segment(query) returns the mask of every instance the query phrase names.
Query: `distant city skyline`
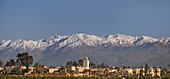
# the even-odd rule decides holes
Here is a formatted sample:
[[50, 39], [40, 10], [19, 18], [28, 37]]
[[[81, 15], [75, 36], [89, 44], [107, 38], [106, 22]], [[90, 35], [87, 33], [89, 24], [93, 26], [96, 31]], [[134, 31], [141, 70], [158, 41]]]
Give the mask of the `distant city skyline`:
[[79, 0], [29, 0], [16, 0], [18, 1], [10, 0], [1, 0], [0, 3], [0, 41], [5, 40], [25, 39], [26, 40], [36, 40], [40, 39], [47, 38], [53, 35], [72, 35], [78, 33], [94, 34], [98, 36], [104, 36], [116, 34], [124, 34], [134, 36], [148, 36], [156, 38], [165, 37], [170, 37], [170, 0], [144, 0], [140, 1], [134, 0], [104, 0], [87, 0], [83, 1]]

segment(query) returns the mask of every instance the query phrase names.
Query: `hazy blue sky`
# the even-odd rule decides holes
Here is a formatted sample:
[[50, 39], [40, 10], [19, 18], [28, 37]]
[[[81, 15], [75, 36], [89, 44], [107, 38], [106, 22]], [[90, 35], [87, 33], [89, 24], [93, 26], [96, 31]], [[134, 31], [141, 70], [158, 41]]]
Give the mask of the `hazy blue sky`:
[[100, 36], [105, 36], [111, 34], [116, 34], [118, 33], [130, 35], [136, 35], [138, 36], [145, 35], [158, 38], [165, 36], [170, 36], [170, 0], [0, 0], [0, 40], [5, 39], [17, 39], [19, 38], [28, 40], [30, 39], [35, 40], [49, 37], [52, 35], [71, 35], [76, 33], [80, 33], [94, 34]]

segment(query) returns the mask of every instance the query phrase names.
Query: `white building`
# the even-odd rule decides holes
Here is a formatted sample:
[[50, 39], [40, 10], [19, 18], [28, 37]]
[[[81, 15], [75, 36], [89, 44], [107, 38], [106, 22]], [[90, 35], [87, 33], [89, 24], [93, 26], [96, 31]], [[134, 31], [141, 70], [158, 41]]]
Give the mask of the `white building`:
[[89, 62], [88, 57], [85, 57], [85, 60], [83, 60], [83, 67], [87, 69], [89, 69]]

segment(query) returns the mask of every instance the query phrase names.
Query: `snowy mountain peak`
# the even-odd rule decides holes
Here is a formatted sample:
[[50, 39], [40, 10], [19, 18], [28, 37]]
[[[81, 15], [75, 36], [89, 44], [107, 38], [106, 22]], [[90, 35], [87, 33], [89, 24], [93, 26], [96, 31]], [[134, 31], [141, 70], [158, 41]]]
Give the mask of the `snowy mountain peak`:
[[58, 35], [54, 35], [49, 38], [50, 39], [61, 39], [69, 36], [62, 36]]
[[73, 34], [75, 35], [82, 36], [87, 35], [89, 34], [81, 33], [76, 33], [78, 34]]
[[117, 37], [125, 37], [130, 35], [119, 34], [116, 34]]
[[154, 42], [158, 41], [158, 39], [147, 36], [141, 36], [145, 41], [146, 42]]

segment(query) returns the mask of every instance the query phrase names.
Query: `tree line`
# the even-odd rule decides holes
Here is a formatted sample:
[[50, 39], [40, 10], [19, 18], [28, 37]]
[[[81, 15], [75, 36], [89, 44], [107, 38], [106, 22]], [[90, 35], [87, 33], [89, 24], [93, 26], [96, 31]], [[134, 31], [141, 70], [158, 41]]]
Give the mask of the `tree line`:
[[[7, 62], [5, 65], [6, 66], [15, 66], [17, 67], [13, 69], [13, 73], [14, 71], [15, 73], [20, 71], [17, 70], [22, 66], [25, 66], [26, 67], [26, 71], [24, 72], [28, 72], [29, 70], [29, 65], [33, 64], [33, 57], [31, 56], [29, 56], [28, 52], [23, 52], [25, 53], [21, 53], [17, 54], [16, 58], [17, 56], [17, 59], [16, 60], [12, 59], [11, 59], [8, 61]], [[3, 66], [3, 62], [1, 60], [0, 62], [0, 66]], [[4, 68], [5, 70], [7, 69], [5, 68]], [[8, 71], [4, 72], [7, 73], [7, 72]]]
[[[6, 66], [15, 66], [17, 67], [13, 69], [12, 72], [15, 73], [19, 73], [19, 70], [18, 69], [22, 66], [26, 66], [26, 71], [24, 72], [28, 72], [29, 70], [29, 66], [34, 63], [32, 62], [34, 61], [32, 56], [28, 56], [30, 55], [26, 52], [22, 53], [20, 53], [15, 57], [17, 57], [16, 60], [12, 59], [11, 59], [8, 61], [7, 62], [5, 65]], [[74, 61], [69, 61], [65, 64], [68, 66], [83, 66], [83, 59], [81, 59], [79, 60], [78, 61], [78, 62], [76, 61], [72, 62]], [[105, 65], [107, 64], [102, 63], [98, 65], [97, 65], [93, 62], [91, 61], [89, 64], [90, 68], [109, 68], [109, 66]], [[140, 67], [145, 69], [145, 71], [141, 70], [140, 69], [140, 74], [138, 75], [142, 76], [142, 73], [145, 73], [145, 76], [150, 76], [150, 74], [148, 74], [149, 68], [150, 68], [147, 63], [144, 68], [143, 66]], [[35, 72], [38, 73], [44, 72], [42, 68], [42, 65], [38, 63], [35, 63], [34, 67], [35, 67], [37, 71]], [[168, 72], [168, 69], [167, 68], [163, 68], [159, 67], [161, 68], [161, 76], [167, 76]], [[123, 66], [123, 69], [128, 68], [130, 68], [130, 66]], [[3, 64], [3, 63], [0, 59], [0, 65], [2, 68]], [[7, 71], [4, 73], [7, 74]], [[168, 66], [170, 67], [170, 63]], [[157, 72], [157, 70], [154, 71]], [[152, 67], [155, 68], [157, 67]], [[118, 68], [117, 66], [116, 68]], [[133, 73], [135, 73], [134, 71]]]
[[[74, 61], [69, 61], [65, 64], [68, 66], [81, 66], [82, 68], [83, 64], [83, 59], [79, 59], [81, 60], [78, 60], [78, 62], [76, 61], [72, 62]], [[89, 67], [92, 68], [104, 68], [109, 67], [109, 66], [103, 63], [102, 63], [98, 65], [91, 61], [89, 64]]]

